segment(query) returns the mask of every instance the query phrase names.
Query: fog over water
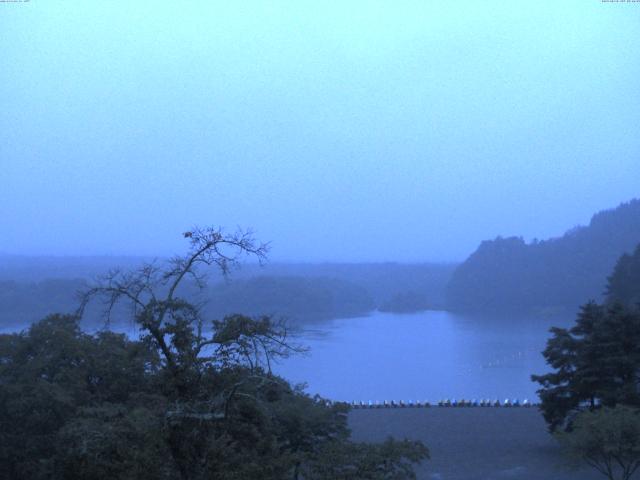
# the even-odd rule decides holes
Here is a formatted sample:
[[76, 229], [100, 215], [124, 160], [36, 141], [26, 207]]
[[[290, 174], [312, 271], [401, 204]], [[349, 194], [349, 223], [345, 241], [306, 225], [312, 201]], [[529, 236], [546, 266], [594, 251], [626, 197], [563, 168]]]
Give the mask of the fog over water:
[[640, 10], [634, 5], [594, 1], [540, 2], [157, 2], [32, 2], [2, 5], [0, 19], [3, 53], [0, 57], [0, 165], [2, 184], [0, 191], [0, 253], [57, 255], [116, 254], [165, 255], [182, 249], [180, 233], [194, 224], [253, 227], [261, 239], [272, 242], [271, 259], [306, 261], [447, 261], [464, 259], [481, 240], [501, 234], [545, 238], [587, 221], [594, 212], [636, 196], [640, 171], [640, 89]]

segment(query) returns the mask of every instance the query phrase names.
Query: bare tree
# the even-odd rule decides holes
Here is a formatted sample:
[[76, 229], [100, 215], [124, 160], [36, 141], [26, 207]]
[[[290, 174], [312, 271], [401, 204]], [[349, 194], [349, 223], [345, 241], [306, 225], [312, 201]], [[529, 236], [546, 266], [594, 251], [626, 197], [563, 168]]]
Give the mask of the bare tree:
[[[233, 267], [237, 266], [242, 257], [254, 257], [262, 264], [265, 260], [269, 248], [268, 244], [256, 242], [251, 231], [240, 229], [232, 234], [225, 234], [221, 228], [208, 227], [204, 228], [196, 227], [190, 231], [183, 233], [184, 238], [188, 239], [190, 244], [188, 251], [183, 255], [177, 255], [170, 258], [164, 268], [159, 266], [156, 262], [143, 264], [139, 269], [132, 271], [113, 270], [99, 279], [97, 285], [82, 293], [80, 310], [82, 314], [87, 303], [95, 296], [101, 296], [107, 307], [107, 314], [110, 314], [115, 304], [123, 300], [131, 305], [135, 316], [150, 300], [169, 305], [174, 299], [178, 288], [186, 278], [191, 278], [200, 289], [206, 287], [206, 273], [198, 268], [204, 265], [208, 267], [217, 266], [223, 275], [228, 275]], [[164, 295], [159, 294], [164, 289]]]
[[90, 301], [100, 299], [103, 304], [106, 321], [110, 323], [116, 304], [123, 303], [129, 306], [134, 320], [144, 333], [157, 347], [166, 366], [176, 382], [177, 389], [184, 394], [189, 384], [197, 381], [204, 367], [227, 367], [233, 364], [244, 364], [253, 372], [261, 369], [271, 373], [271, 360], [304, 350], [290, 343], [286, 325], [266, 317], [255, 319], [238, 314], [210, 322], [211, 329], [206, 329], [200, 307], [179, 296], [179, 290], [188, 279], [201, 290], [207, 285], [207, 268], [216, 267], [226, 277], [243, 257], [256, 257], [261, 264], [265, 261], [269, 245], [256, 242], [251, 231], [239, 230], [232, 234], [226, 234], [219, 228], [195, 228], [183, 234], [190, 244], [186, 254], [172, 257], [164, 265], [157, 262], [147, 263], [132, 271], [112, 270], [82, 293], [79, 311], [80, 317]]

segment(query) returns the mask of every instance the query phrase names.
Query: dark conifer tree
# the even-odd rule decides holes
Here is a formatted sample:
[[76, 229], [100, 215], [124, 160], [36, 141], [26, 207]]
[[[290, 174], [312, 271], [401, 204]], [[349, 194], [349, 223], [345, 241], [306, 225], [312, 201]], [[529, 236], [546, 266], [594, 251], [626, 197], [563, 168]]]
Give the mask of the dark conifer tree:
[[608, 283], [606, 293], [608, 302], [619, 302], [631, 307], [638, 307], [640, 304], [640, 245], [639, 243], [632, 255], [624, 254], [617, 262], [613, 272], [608, 278]]
[[552, 335], [543, 354], [554, 371], [544, 375], [533, 375], [532, 379], [543, 387], [538, 391], [542, 402], [542, 411], [552, 431], [560, 427], [570, 427], [574, 416], [584, 410], [594, 410], [603, 405], [612, 407], [618, 404], [640, 405], [640, 312], [636, 300], [640, 291], [640, 246], [633, 255], [624, 255], [619, 259], [613, 274], [609, 277], [608, 302], [603, 305], [590, 302], [582, 306], [574, 325], [571, 329], [551, 328]]

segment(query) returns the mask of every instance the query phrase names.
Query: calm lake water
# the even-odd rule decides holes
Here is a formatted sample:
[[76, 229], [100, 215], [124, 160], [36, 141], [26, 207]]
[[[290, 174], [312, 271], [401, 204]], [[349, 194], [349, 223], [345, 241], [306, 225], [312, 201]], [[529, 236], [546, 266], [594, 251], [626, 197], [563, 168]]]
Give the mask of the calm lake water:
[[[284, 360], [273, 368], [276, 372], [294, 383], [308, 383], [307, 391], [333, 400], [354, 401], [414, 400], [436, 402], [440, 399], [522, 399], [537, 400], [537, 385], [530, 381], [530, 374], [547, 372], [548, 368], [541, 353], [549, 336], [548, 329], [550, 325], [563, 325], [559, 319], [487, 318], [463, 316], [441, 311], [428, 311], [414, 314], [398, 314], [374, 312], [365, 317], [332, 320], [309, 326], [295, 336], [295, 341], [310, 348], [309, 353]], [[139, 333], [132, 327], [123, 330], [134, 338]], [[4, 329], [8, 332], [20, 329]]]
[[541, 353], [549, 336], [548, 327], [555, 322], [549, 320], [512, 318], [494, 319], [466, 317], [440, 311], [430, 311], [414, 314], [396, 314], [375, 312], [366, 317], [334, 320], [305, 330], [296, 339], [311, 348], [307, 355], [289, 358], [275, 368], [276, 372], [295, 383], [307, 382], [309, 393], [318, 393], [326, 398], [348, 401], [416, 400], [433, 402], [443, 398], [457, 399], [506, 398], [537, 400], [537, 385], [530, 381], [530, 374], [547, 372], [548, 368]]

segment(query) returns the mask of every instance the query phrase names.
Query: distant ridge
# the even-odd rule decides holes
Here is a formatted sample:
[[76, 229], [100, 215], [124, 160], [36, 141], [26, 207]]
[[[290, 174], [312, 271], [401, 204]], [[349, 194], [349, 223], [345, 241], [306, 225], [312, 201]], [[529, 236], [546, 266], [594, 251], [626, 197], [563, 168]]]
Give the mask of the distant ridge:
[[451, 310], [485, 312], [541, 312], [559, 309], [573, 309], [590, 299], [601, 300], [605, 291], [607, 280], [620, 256], [626, 253], [631, 253], [640, 242], [640, 199], [634, 199], [615, 208], [595, 213], [588, 226], [574, 227], [561, 237], [527, 243], [520, 237], [499, 238], [489, 241], [484, 241], [470, 257], [456, 268], [446, 288], [447, 307]]

